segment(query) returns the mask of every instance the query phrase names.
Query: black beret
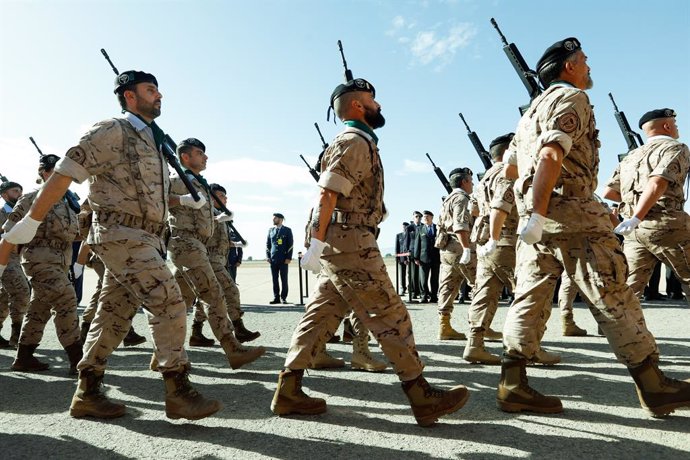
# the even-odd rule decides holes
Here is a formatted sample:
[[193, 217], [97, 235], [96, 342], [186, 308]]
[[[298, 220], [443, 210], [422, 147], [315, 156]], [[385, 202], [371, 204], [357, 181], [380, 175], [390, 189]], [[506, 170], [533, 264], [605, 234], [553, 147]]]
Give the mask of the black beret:
[[403, 222], [402, 226], [403, 225], [405, 227], [409, 226], [411, 224], [408, 222]]
[[277, 212], [272, 215], [275, 217], [277, 217], [281, 219], [284, 219], [284, 215], [281, 213], [279, 213]]
[[179, 155], [181, 149], [187, 147], [195, 147], [200, 149], [205, 152], [205, 145], [199, 140], [195, 138], [188, 138], [181, 141], [177, 146], [176, 151]]
[[222, 186], [218, 184], [214, 183], [213, 183], [209, 185], [211, 192], [221, 191], [222, 193], [227, 194], [227, 193], [226, 189]]
[[493, 140], [491, 142], [489, 146], [490, 149], [497, 145], [508, 143], [513, 139], [514, 135], [512, 132], [507, 134], [497, 137]]
[[158, 83], [154, 75], [141, 71], [129, 70], [119, 74], [115, 80], [115, 86], [114, 93], [121, 93], [125, 90], [136, 84], [145, 82], [154, 84], [158, 87]]
[[421, 217], [422, 215], [423, 214], [418, 211], [414, 211], [413, 214], [413, 216], [417, 216]]
[[337, 86], [332, 93], [330, 101], [330, 107], [334, 109], [334, 101], [339, 97], [346, 93], [358, 91], [369, 92], [375, 97], [375, 88], [367, 81], [361, 78], [357, 78], [349, 81], [343, 84]]
[[666, 108], [658, 109], [647, 112], [640, 118], [638, 127], [641, 129], [644, 124], [649, 121], [662, 118], [676, 117], [676, 112], [672, 109]]
[[546, 50], [537, 63], [536, 72], [540, 72], [541, 69], [548, 64], [563, 59], [581, 49], [581, 45], [578, 39], [574, 37], [570, 37], [555, 43], [548, 48]]
[[13, 188], [18, 188], [23, 189], [23, 187], [19, 184], [15, 182], [9, 181], [0, 184], [0, 194], [5, 192]]
[[423, 213], [423, 215], [429, 215], [434, 216], [434, 215], [431, 211], [427, 210], [426, 209]]
[[48, 155], [44, 155], [40, 157], [39, 162], [39, 169], [47, 169], [49, 170], [54, 168], [56, 164], [60, 159], [57, 155], [49, 154]]
[[473, 175], [472, 169], [464, 167], [460, 167], [462, 168], [456, 168], [450, 171], [449, 176], [449, 178], [456, 175]]

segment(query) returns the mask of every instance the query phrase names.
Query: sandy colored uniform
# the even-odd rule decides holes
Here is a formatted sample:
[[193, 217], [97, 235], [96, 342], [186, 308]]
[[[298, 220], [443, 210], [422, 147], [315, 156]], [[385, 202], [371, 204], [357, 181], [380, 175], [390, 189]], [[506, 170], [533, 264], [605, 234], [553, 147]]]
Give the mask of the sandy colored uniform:
[[471, 197], [464, 190], [456, 188], [445, 199], [439, 214], [439, 234], [447, 236], [447, 244], [441, 248], [440, 255], [441, 259], [438, 308], [439, 314], [452, 314], [453, 306], [463, 280], [467, 280], [468, 284], [474, 287], [476, 267], [476, 245], [471, 242], [470, 247], [472, 254], [470, 262], [464, 265], [458, 264], [464, 250], [454, 232], [463, 231], [470, 232], [473, 224]]
[[92, 223], [87, 242], [106, 267], [98, 309], [90, 328], [79, 369], [93, 369], [99, 372], [105, 371], [107, 359], [129, 331], [132, 319], [141, 304], [148, 314], [156, 355], [161, 371], [182, 371], [188, 361], [183, 345], [186, 333], [186, 312], [179, 288], [163, 257], [165, 250], [163, 238], [168, 212], [169, 174], [167, 165], [155, 143], [151, 129], [135, 116], [127, 112], [124, 119], [110, 119], [97, 124], [66, 155], [56, 166], [56, 172], [73, 178], [77, 182], [89, 181], [89, 201], [93, 210]]
[[627, 281], [637, 296], [641, 295], [650, 278], [657, 261], [661, 261], [671, 267], [678, 278], [682, 281], [685, 291], [690, 283], [690, 265], [687, 258], [690, 253], [690, 215], [683, 210], [685, 200], [683, 186], [690, 167], [690, 153], [688, 146], [668, 136], [655, 136], [649, 138], [647, 143], [629, 153], [618, 166], [607, 186], [621, 194], [622, 199], [620, 213], [630, 218], [648, 182], [650, 177], [660, 177], [668, 181], [668, 187], [635, 230], [631, 234], [626, 236], [623, 247], [629, 266], [629, 273]]
[[538, 153], [545, 144], [558, 143], [564, 151], [562, 168], [549, 202], [541, 241], [531, 246], [518, 240], [517, 253], [515, 301], [508, 311], [504, 331], [504, 346], [508, 355], [531, 359], [539, 349], [539, 320], [551, 303], [543, 300], [552, 298], [556, 281], [565, 269], [583, 296], [593, 304], [592, 313], [604, 332], [619, 361], [629, 366], [638, 365], [657, 350], [654, 338], [647, 328], [638, 298], [626, 283], [627, 265], [618, 241], [612, 231], [606, 209], [594, 198], [599, 162], [598, 149], [600, 145], [593, 112], [586, 93], [567, 84], [554, 84], [534, 100], [520, 121], [510, 148], [516, 154], [520, 178], [515, 183], [516, 201], [522, 224], [526, 223], [533, 206], [532, 185], [538, 160]]
[[[32, 241], [22, 246], [20, 255], [22, 267], [27, 276], [32, 289], [30, 303], [22, 325], [19, 343], [28, 346], [40, 344], [46, 325], [50, 318], [51, 313], [55, 315], [54, 322], [58, 339], [63, 347], [68, 347], [79, 340], [76, 293], [72, 284], [68, 277], [68, 271], [72, 255], [72, 243], [78, 233], [77, 215], [69, 206], [67, 200], [63, 198], [52, 207], [40, 225]], [[35, 191], [21, 196], [9, 216], [4, 228], [6, 232], [27, 214], [38, 193]]]
[[[30, 297], [30, 291], [28, 281], [21, 267], [19, 254], [13, 251], [10, 255], [10, 258], [6, 268], [0, 280], [0, 328], [9, 314], [12, 323], [21, 323], [25, 315], [28, 308]], [[0, 235], [2, 232], [2, 227], [13, 209], [6, 203], [0, 210]]]
[[[215, 226], [214, 214], [211, 195], [197, 179], [188, 174], [192, 184], [201, 195], [205, 196], [207, 201], [202, 208], [197, 210], [190, 207], [178, 206], [171, 208], [168, 222], [170, 227], [171, 235], [168, 248], [171, 260], [175, 266], [175, 278], [183, 277], [198, 299], [205, 311], [210, 326], [216, 338], [220, 341], [229, 336], [233, 336], [233, 327], [228, 318], [228, 311], [223, 290], [217, 278], [211, 263], [206, 245], [213, 235]], [[188, 193], [182, 179], [174, 176], [171, 180], [171, 193], [180, 195]]]
[[376, 145], [368, 134], [355, 128], [347, 128], [337, 136], [326, 151], [322, 160], [320, 186], [338, 193], [335, 212], [326, 234], [324, 251], [321, 260], [323, 267], [303, 317], [294, 332], [284, 367], [297, 370], [308, 368], [314, 355], [331, 336], [350, 307], [364, 324], [374, 335], [401, 380], [412, 380], [421, 374], [423, 366], [416, 349], [410, 316], [392, 284], [376, 242], [375, 231], [384, 214], [383, 193], [384, 186], [382, 165]]
[[486, 244], [490, 237], [489, 218], [492, 209], [498, 209], [508, 214], [502, 228], [496, 249], [490, 255], [478, 258], [476, 279], [471, 306], [468, 311], [470, 329], [475, 332], [488, 330], [497, 310], [500, 297], [504, 286], [515, 289], [515, 247], [517, 238], [516, 233], [519, 218], [515, 204], [515, 196], [513, 188], [515, 182], [503, 176], [504, 163], [498, 162], [487, 171], [478, 186], [474, 194], [477, 200], [479, 212], [471, 237], [472, 241], [480, 245]]

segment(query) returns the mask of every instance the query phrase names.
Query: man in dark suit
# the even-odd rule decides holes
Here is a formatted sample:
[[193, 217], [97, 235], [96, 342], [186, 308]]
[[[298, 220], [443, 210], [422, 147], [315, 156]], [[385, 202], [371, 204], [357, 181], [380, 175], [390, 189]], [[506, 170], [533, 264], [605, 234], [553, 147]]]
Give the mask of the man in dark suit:
[[418, 265], [415, 261], [415, 244], [417, 231], [423, 227], [423, 224], [421, 223], [422, 213], [418, 211], [413, 211], [413, 219], [407, 227], [407, 248], [410, 253], [408, 260], [408, 271], [409, 281], [408, 286], [413, 299], [418, 298], [422, 295], [422, 290], [420, 284], [420, 270]]
[[421, 269], [421, 278], [420, 282], [424, 295], [421, 303], [438, 302], [439, 277], [440, 267], [440, 250], [434, 246], [436, 236], [438, 230], [436, 224], [433, 223], [433, 213], [430, 211], [424, 211], [423, 215], [424, 221], [423, 227], [416, 232], [415, 249], [415, 262]]
[[399, 266], [400, 279], [402, 287], [401, 295], [405, 295], [407, 291], [407, 270], [409, 263], [409, 256], [398, 256], [398, 254], [403, 254], [408, 252], [407, 233], [408, 222], [403, 222], [403, 232], [396, 234], [396, 245], [395, 247], [396, 259]]
[[242, 243], [238, 241], [238, 238], [234, 232], [229, 235], [232, 246], [229, 248], [227, 264], [227, 269], [231, 276], [236, 283], [237, 268], [241, 265], [243, 258], [243, 252]]
[[[266, 253], [267, 261], [270, 263], [273, 283], [273, 287], [274, 299], [268, 303], [272, 304], [287, 303], [286, 299], [288, 292], [288, 268], [292, 258], [293, 244], [293, 236], [290, 228], [283, 226], [284, 216], [280, 213], [273, 213], [273, 227], [269, 230], [266, 245]], [[278, 280], [280, 276], [280, 287]]]

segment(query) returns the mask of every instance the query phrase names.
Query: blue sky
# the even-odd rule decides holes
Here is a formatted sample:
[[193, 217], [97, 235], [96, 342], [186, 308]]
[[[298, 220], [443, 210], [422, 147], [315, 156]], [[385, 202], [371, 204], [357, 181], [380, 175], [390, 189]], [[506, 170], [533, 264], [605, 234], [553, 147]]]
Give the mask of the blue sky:
[[[602, 139], [599, 183], [607, 181], [626, 146], [614, 119], [608, 95], [611, 91], [635, 128], [641, 113], [654, 108], [676, 108], [682, 141], [690, 132], [690, 1], [672, 0], [657, 4], [640, 1], [582, 1], [575, 3], [536, 1], [338, 1], [326, 0], [260, 1], [0, 1], [3, 26], [0, 32], [0, 172], [32, 189], [38, 157], [27, 137], [33, 135], [45, 153], [64, 154], [93, 123], [120, 113], [111, 89], [114, 76], [98, 50], [105, 47], [120, 70], [139, 69], [156, 74], [164, 97], [159, 125], [176, 140], [196, 136], [206, 144], [209, 157], [208, 179], [227, 186], [238, 229], [251, 242], [245, 253], [260, 258], [273, 211], [284, 213], [298, 243], [302, 241], [306, 216], [318, 190], [298, 156], [314, 161], [321, 145], [312, 124], [318, 121], [328, 141], [342, 128], [324, 120], [330, 93], [344, 78], [336, 41], [342, 40], [351, 70], [374, 84], [388, 124], [378, 132], [386, 179], [386, 202], [392, 216], [382, 226], [380, 246], [390, 253], [395, 235], [414, 209], [439, 211], [443, 191], [424, 155], [427, 151], [445, 172], [460, 165], [482, 170], [457, 114], [461, 111], [484, 143], [516, 127], [519, 106], [528, 101], [527, 94], [502, 51], [501, 42], [488, 20], [495, 16], [508, 40], [516, 43], [532, 68], [547, 46], [567, 36], [579, 37], [588, 56], [595, 85], [590, 93]], [[83, 186], [74, 189], [85, 197]]]

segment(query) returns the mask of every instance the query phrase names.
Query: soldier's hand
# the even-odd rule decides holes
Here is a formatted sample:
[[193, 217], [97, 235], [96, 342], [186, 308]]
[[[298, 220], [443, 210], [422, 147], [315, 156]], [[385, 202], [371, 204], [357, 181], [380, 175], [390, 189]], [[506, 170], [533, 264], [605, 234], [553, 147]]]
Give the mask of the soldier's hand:
[[527, 223], [524, 228], [519, 231], [520, 239], [527, 244], [534, 244], [540, 241], [542, 237], [543, 228], [546, 218], [536, 213], [532, 213]]
[[73, 266], [74, 279], [76, 280], [76, 279], [80, 278], [83, 274], [84, 269], [84, 265], [83, 265], [79, 263], [75, 263]]
[[301, 267], [314, 273], [318, 274], [321, 270], [321, 266], [320, 259], [324, 249], [325, 243], [315, 238], [311, 238], [309, 247], [302, 257], [301, 262]]
[[9, 243], [16, 245], [29, 243], [34, 237], [38, 228], [42, 222], [41, 221], [37, 221], [28, 216], [25, 216], [8, 231], [3, 234], [3, 239]]
[[179, 197], [180, 205], [190, 207], [194, 209], [200, 209], [206, 204], [207, 200], [203, 195], [199, 195], [199, 201], [195, 201], [192, 195], [188, 194], [189, 195], [182, 195]]
[[464, 248], [463, 251], [462, 255], [459, 261], [459, 264], [464, 265], [470, 262], [471, 258], [471, 249], [469, 248]]
[[632, 218], [625, 220], [618, 225], [614, 230], [614, 232], [620, 235], [624, 236], [628, 235], [634, 231], [636, 227], [640, 224], [641, 220], [634, 216]]
[[233, 211], [228, 214], [224, 212], [215, 217], [216, 222], [221, 223], [231, 221], [233, 220], [234, 215]]
[[489, 240], [485, 245], [481, 246], [477, 249], [477, 252], [480, 257], [485, 257], [489, 255], [495, 251], [497, 247], [497, 241], [493, 239], [489, 239]]

